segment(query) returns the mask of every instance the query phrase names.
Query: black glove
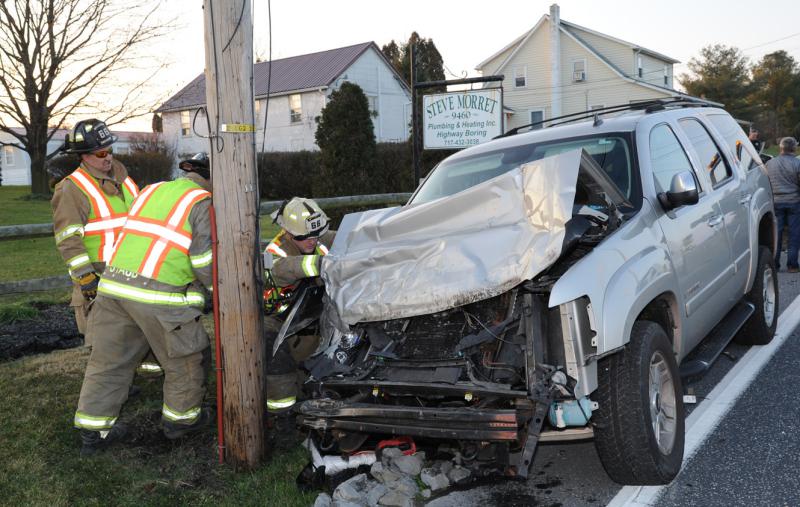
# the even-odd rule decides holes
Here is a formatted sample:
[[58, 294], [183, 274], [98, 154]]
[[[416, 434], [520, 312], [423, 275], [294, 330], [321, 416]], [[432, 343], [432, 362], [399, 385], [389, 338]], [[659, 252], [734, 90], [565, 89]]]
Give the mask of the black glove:
[[93, 300], [96, 296], [99, 282], [99, 276], [94, 272], [89, 272], [78, 279], [79, 286], [84, 298], [89, 301]]

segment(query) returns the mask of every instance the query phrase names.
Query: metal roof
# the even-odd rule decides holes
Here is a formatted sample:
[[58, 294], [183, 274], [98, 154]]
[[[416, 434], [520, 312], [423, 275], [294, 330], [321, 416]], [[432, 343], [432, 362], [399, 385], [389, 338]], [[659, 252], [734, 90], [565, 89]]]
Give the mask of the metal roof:
[[[303, 90], [329, 86], [338, 77], [362, 54], [371, 47], [382, 57], [382, 53], [373, 41], [350, 46], [276, 60], [272, 60], [270, 94], [286, 93], [297, 90]], [[185, 109], [193, 106], [204, 105], [206, 100], [205, 77], [202, 73], [163, 104], [155, 111], [160, 112]], [[261, 62], [254, 65], [254, 85], [256, 98], [267, 96], [267, 82], [269, 62]]]

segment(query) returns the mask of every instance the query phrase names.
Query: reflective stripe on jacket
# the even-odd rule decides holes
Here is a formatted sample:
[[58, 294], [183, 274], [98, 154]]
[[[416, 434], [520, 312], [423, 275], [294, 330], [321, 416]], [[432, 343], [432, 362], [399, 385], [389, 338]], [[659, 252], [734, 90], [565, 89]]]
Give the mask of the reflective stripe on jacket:
[[[108, 195], [103, 191], [95, 178], [82, 168], [78, 168], [67, 177], [87, 198], [90, 204], [90, 209], [88, 221], [85, 225], [79, 224], [74, 224], [60, 231], [55, 235], [57, 244], [70, 235], [77, 234], [81, 235], [90, 262], [106, 262], [110, 259], [116, 239], [124, 224], [126, 215], [129, 207], [138, 194], [138, 188], [130, 177], [126, 177], [121, 188], [121, 195]], [[78, 266], [69, 265], [69, 269], [72, 274]]]
[[136, 273], [145, 277], [177, 287], [185, 286], [196, 279], [192, 268], [209, 265], [211, 261], [210, 252], [190, 257], [189, 250], [192, 243], [192, 229], [188, 218], [194, 205], [209, 198], [211, 194], [189, 179], [182, 178], [174, 181], [154, 184], [145, 188], [134, 202], [116, 245], [109, 265], [116, 269]]

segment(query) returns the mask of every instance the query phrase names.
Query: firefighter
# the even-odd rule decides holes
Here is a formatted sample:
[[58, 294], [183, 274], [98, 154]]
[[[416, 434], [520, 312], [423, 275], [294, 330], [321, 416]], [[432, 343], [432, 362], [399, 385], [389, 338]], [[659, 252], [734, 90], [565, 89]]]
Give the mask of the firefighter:
[[167, 438], [174, 439], [204, 427], [210, 419], [209, 411], [201, 406], [210, 364], [209, 338], [200, 320], [212, 278], [210, 214], [210, 169], [206, 154], [200, 154], [179, 164], [186, 175], [173, 181], [157, 183], [146, 187], [132, 205], [99, 284], [93, 310], [90, 315], [89, 329], [95, 338], [73, 423], [80, 431], [83, 455], [93, 454], [125, 436], [127, 429], [117, 419], [137, 364], [151, 347], [164, 370], [162, 429]]
[[[96, 295], [99, 279], [121, 228], [130, 205], [139, 192], [138, 185], [129, 177], [123, 164], [113, 159], [112, 145], [118, 138], [110, 132], [105, 123], [95, 119], [79, 121], [66, 138], [61, 150], [67, 154], [74, 154], [80, 156], [80, 166], [56, 185], [52, 202], [56, 245], [66, 264], [74, 286], [70, 305], [73, 307], [79, 332], [85, 336], [85, 345], [91, 346], [91, 333], [87, 333], [87, 317], [91, 302]], [[154, 357], [150, 353], [137, 370], [142, 375], [159, 375], [163, 372]]]
[[280, 317], [287, 309], [287, 300], [289, 293], [303, 279], [318, 279], [321, 258], [326, 255], [335, 237], [335, 231], [329, 231], [329, 219], [317, 203], [310, 199], [295, 197], [284, 202], [280, 208], [272, 214], [273, 222], [280, 226], [281, 230], [269, 244], [265, 250], [273, 256], [273, 266], [267, 273], [267, 290], [265, 294], [265, 303], [268, 315], [265, 321], [267, 356], [266, 367], [268, 425], [272, 438], [280, 443], [291, 443], [291, 438], [277, 440], [275, 435], [295, 431], [292, 416], [299, 389], [298, 383], [299, 363], [306, 359], [316, 350], [319, 340], [318, 336], [295, 336], [287, 339], [273, 356], [273, 344], [281, 325]]

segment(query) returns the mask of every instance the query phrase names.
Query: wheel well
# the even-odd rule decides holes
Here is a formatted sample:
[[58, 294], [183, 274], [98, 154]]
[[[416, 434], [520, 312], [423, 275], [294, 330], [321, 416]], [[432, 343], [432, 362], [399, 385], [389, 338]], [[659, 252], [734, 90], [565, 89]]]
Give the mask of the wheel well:
[[677, 304], [673, 294], [667, 293], [663, 293], [652, 301], [641, 311], [636, 320], [645, 320], [654, 322], [658, 324], [662, 327], [671, 343], [675, 343], [675, 335], [679, 326], [678, 321], [675, 317], [677, 309]]
[[766, 213], [761, 219], [759, 224], [758, 239], [758, 244], [769, 248], [774, 256], [775, 250], [775, 221], [772, 213]]

